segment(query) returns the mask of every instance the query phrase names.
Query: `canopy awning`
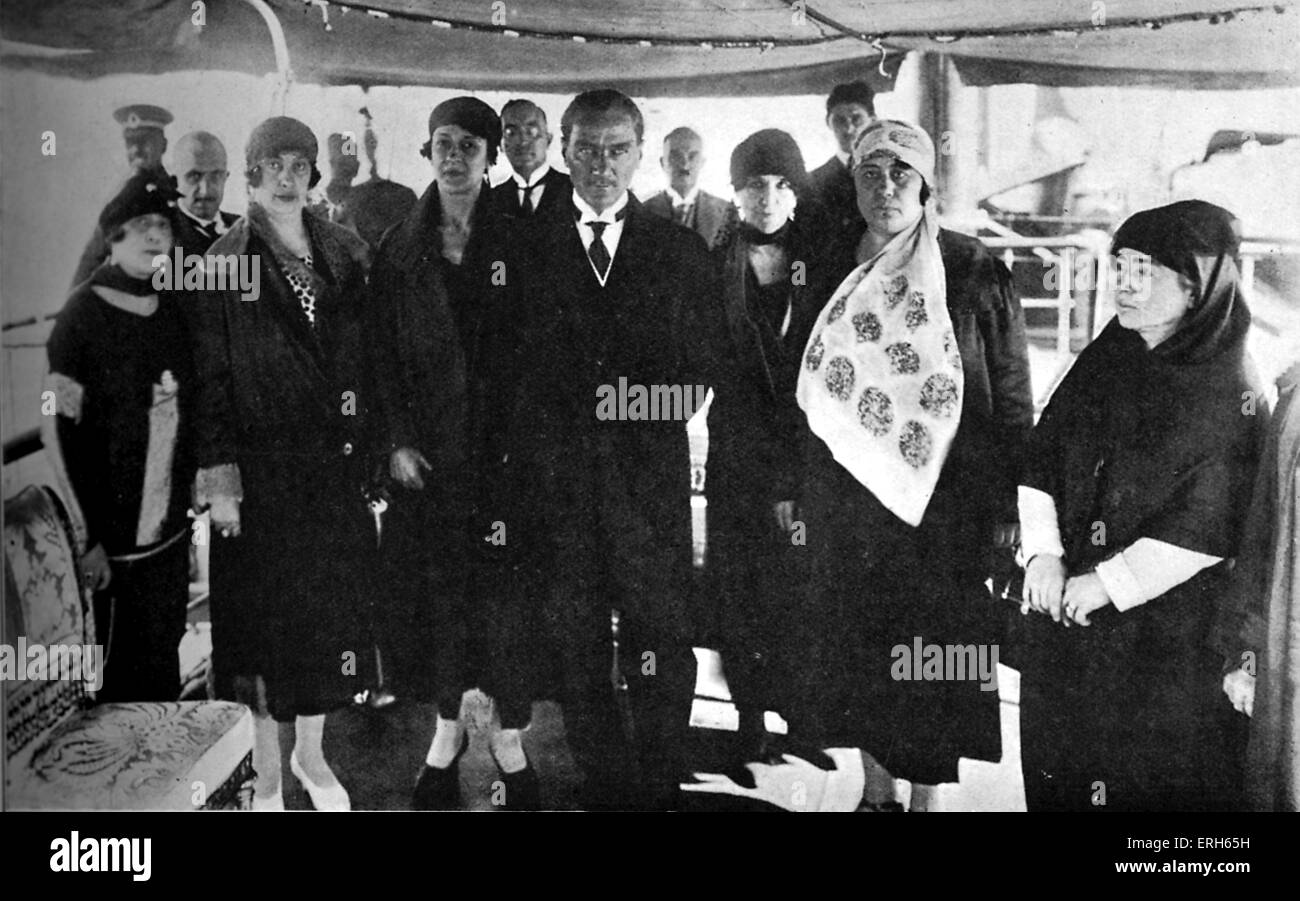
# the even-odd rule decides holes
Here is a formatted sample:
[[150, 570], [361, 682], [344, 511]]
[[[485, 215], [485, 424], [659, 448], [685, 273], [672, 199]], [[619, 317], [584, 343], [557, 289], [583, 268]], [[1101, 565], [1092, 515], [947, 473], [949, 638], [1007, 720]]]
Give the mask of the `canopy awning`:
[[[1020, 0], [552, 0], [542, 3], [472, 0], [376, 0], [354, 4], [265, 0], [282, 25], [294, 75], [300, 81], [324, 84], [421, 85], [474, 90], [574, 91], [596, 85], [614, 86], [634, 95], [695, 96], [823, 93], [836, 82], [863, 77], [886, 89], [905, 51], [941, 51], [952, 55], [966, 84], [1029, 83], [1065, 86], [1126, 84], [1226, 89], [1300, 85], [1300, 13], [1294, 0], [1262, 4], [1231, 0], [1110, 0], [1093, 3]], [[185, 70], [228, 70], [260, 75], [277, 71], [269, 30], [259, 13], [245, 0], [129, 0], [107, 4], [93, 0], [8, 0], [0, 7], [1, 63], [85, 79], [120, 73], [162, 73]]]

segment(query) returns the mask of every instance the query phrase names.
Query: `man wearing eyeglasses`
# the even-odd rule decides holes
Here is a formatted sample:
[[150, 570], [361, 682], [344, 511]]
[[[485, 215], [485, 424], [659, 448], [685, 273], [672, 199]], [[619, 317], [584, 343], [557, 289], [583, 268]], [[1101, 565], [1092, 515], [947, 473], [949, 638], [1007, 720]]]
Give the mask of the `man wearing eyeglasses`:
[[501, 110], [502, 148], [513, 170], [511, 178], [492, 189], [490, 200], [497, 210], [507, 215], [520, 218], [549, 215], [562, 207], [558, 198], [567, 192], [570, 182], [569, 177], [551, 167], [547, 157], [553, 135], [549, 130], [546, 115], [538, 106], [526, 99], [511, 99]]
[[186, 255], [202, 254], [238, 220], [237, 215], [220, 211], [228, 176], [226, 151], [219, 139], [204, 130], [187, 133], [178, 141], [173, 158], [180, 195], [173, 224], [174, 245]]

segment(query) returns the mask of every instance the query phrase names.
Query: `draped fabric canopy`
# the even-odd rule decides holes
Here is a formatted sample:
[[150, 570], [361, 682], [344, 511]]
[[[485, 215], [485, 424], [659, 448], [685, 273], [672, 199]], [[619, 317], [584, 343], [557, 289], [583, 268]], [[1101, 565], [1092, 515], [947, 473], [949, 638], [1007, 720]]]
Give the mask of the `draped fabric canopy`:
[[[419, 85], [475, 90], [531, 90], [564, 93], [604, 83], [635, 95], [696, 96], [824, 93], [833, 83], [863, 77], [884, 90], [907, 50], [951, 53], [966, 84], [1125, 85], [1239, 89], [1300, 84], [1300, 10], [1294, 0], [1095, 0], [545, 0], [368, 0], [354, 5], [314, 0], [264, 0], [282, 28], [294, 78], [318, 84]], [[125, 72], [152, 74], [186, 70], [228, 70], [261, 75], [277, 70], [270, 27], [250, 0], [119, 0], [7, 0], [0, 8], [0, 63], [84, 79]]]

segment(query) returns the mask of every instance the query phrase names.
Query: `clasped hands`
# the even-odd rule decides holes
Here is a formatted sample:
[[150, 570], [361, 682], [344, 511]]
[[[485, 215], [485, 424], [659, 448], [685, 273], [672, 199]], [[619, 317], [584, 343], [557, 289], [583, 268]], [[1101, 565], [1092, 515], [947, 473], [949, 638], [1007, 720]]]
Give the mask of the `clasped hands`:
[[1049, 554], [1037, 554], [1028, 563], [1025, 573], [1022, 612], [1031, 609], [1050, 615], [1053, 620], [1068, 627], [1072, 624], [1090, 626], [1089, 616], [1112, 602], [1099, 576], [1094, 571], [1068, 579], [1065, 563], [1060, 556]]

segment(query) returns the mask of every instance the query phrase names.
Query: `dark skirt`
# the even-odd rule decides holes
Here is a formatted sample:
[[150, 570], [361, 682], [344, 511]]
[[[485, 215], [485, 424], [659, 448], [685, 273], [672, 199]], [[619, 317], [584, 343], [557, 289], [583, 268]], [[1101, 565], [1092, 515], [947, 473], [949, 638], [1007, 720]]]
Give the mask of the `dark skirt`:
[[[278, 721], [325, 713], [349, 703], [370, 681], [373, 640], [361, 603], [360, 589], [373, 575], [373, 523], [361, 494], [359, 472], [350, 459], [301, 455], [274, 457], [245, 455], [240, 462], [245, 497], [240, 509], [241, 534], [237, 537], [212, 536], [210, 569], [214, 672], [218, 698], [237, 700], [266, 711]], [[265, 699], [250, 693], [259, 680], [264, 684]]]
[[437, 703], [440, 715], [455, 719], [466, 684], [466, 642], [468, 634], [464, 586], [464, 556], [462, 535], [450, 524], [432, 492], [393, 488], [388, 510], [383, 514], [382, 542], [379, 549], [380, 575], [366, 602], [382, 657], [385, 683], [398, 697]]
[[781, 530], [771, 509], [758, 508], [751, 511], [754, 546], [741, 565], [730, 567], [723, 576], [728, 585], [710, 585], [721, 606], [718, 616], [717, 637], [724, 656], [727, 685], [743, 718], [748, 713], [761, 717], [766, 709], [779, 712], [796, 735], [807, 730], [809, 712], [803, 702], [796, 675], [807, 665], [806, 642], [799, 637], [805, 630], [801, 593], [805, 590], [810, 553], [800, 534]]
[[1187, 584], [1124, 614], [1109, 606], [1091, 616], [1091, 626], [1065, 628], [1043, 615], [1026, 616], [1017, 629], [1021, 676], [1020, 703], [1022, 763], [1029, 810], [1150, 810], [1189, 811], [1234, 809], [1240, 798], [1246, 718], [1234, 711], [1222, 690], [1222, 657], [1203, 645], [1215, 594], [1209, 580]]
[[95, 595], [95, 614], [98, 640], [106, 649], [102, 688], [96, 698], [101, 702], [176, 701], [181, 691], [178, 649], [185, 632], [189, 591], [189, 532], [186, 528], [186, 534], [151, 555], [134, 561], [113, 561], [111, 585]]
[[[998, 761], [1002, 757], [995, 654], [1000, 652], [1000, 613], [986, 587], [986, 547], [991, 538], [990, 520], [956, 491], [941, 489], [935, 493], [920, 528], [912, 528], [895, 517], [835, 461], [815, 437], [814, 462], [809, 466], [802, 511], [811, 556], [808, 583], [797, 622], [810, 660], [802, 676], [801, 693], [814, 710], [824, 746], [861, 747], [894, 776], [927, 785], [958, 781], [958, 758]], [[918, 674], [913, 658], [918, 645], [924, 654], [932, 645], [942, 649], [945, 660], [962, 648], [963, 669]], [[972, 660], [985, 664], [985, 672], [964, 665]]]
[[540, 603], [534, 595], [542, 583], [532, 570], [522, 517], [502, 515], [500, 520], [472, 514], [458, 527], [433, 493], [396, 489], [385, 518], [382, 549], [381, 600], [371, 601], [371, 613], [384, 662], [385, 678], [396, 694], [437, 703], [441, 717], [456, 718], [464, 690], [477, 688], [493, 698], [503, 728], [522, 728], [530, 722], [532, 701], [557, 695], [545, 676], [552, 656], [541, 636]]

